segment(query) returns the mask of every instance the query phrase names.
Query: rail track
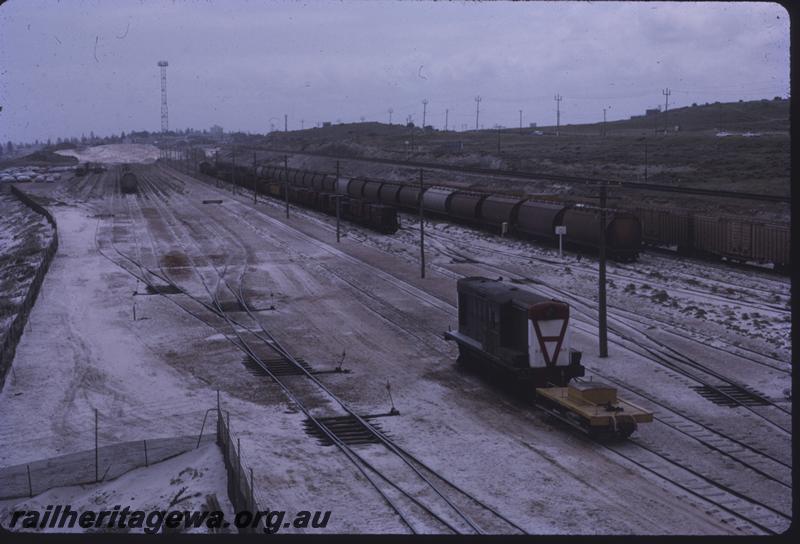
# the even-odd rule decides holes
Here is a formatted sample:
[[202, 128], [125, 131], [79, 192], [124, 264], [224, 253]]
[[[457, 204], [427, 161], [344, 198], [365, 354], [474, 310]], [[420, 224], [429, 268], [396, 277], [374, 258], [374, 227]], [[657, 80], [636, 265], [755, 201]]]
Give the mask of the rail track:
[[[629, 438], [629, 444], [635, 444], [647, 453], [624, 446], [599, 443], [604, 447], [641, 467], [670, 481], [685, 491], [714, 503], [723, 512], [737, 516], [753, 524], [770, 535], [778, 532], [773, 529], [791, 521], [791, 513], [748, 496], [744, 490], [736, 490], [738, 486], [720, 482], [718, 478], [708, 475], [701, 469], [692, 468], [690, 459], [679, 465], [673, 458], [674, 454], [645, 441], [640, 437]], [[672, 412], [667, 416], [655, 417], [658, 422], [690, 438], [699, 444], [737, 463], [740, 467], [772, 482], [785, 493], [791, 493], [791, 486], [785, 483], [791, 479], [791, 464], [770, 453], [746, 443], [743, 439], [732, 437], [691, 415], [684, 409], [674, 407], [622, 381], [593, 370], [593, 373], [616, 385], [625, 392], [637, 392], [639, 397], [646, 398], [650, 405]], [[457, 258], [463, 258], [463, 254], [455, 253], [447, 246], [439, 248]], [[663, 355], [651, 354], [657, 357], [656, 362], [664, 363]], [[568, 293], [559, 292], [563, 300], [567, 294], [574, 302], [575, 297]], [[646, 460], [648, 455], [659, 459], [657, 463]], [[588, 330], [583, 326], [578, 327], [592, 335], [594, 328]], [[494, 269], [509, 274], [508, 270], [490, 266]], [[589, 325], [589, 321], [581, 320], [581, 325]], [[675, 475], [676, 471], [682, 470], [683, 474]], [[785, 433], [786, 428], [778, 427]]]
[[[412, 532], [447, 531], [457, 533], [484, 533], [488, 526], [490, 531], [516, 532], [525, 533], [523, 529], [401, 448], [369, 421], [355, 412], [292, 356], [263, 325], [244, 299], [241, 282], [238, 291], [224, 280], [227, 268], [221, 271], [211, 262], [217, 274], [217, 287], [223, 282], [258, 327], [260, 332], [231, 318], [223, 308], [216, 288], [212, 289], [194, 261], [189, 264], [205, 289], [210, 302], [203, 300], [177, 284], [164, 270], [154, 271], [119, 249], [112, 238], [110, 244], [117, 258], [104, 253], [98, 240], [98, 248], [107, 258], [133, 275], [145, 284], [155, 288], [152, 278], [165, 282], [204, 308], [206, 312], [225, 321], [227, 328], [211, 322], [208, 318], [168, 297], [180, 307], [224, 335], [228, 340], [253, 359], [324, 434], [358, 469], [371, 483]], [[296, 366], [322, 391], [338, 402], [342, 409], [353, 418], [400, 461], [401, 468], [407, 473], [402, 475], [396, 473], [386, 476], [387, 469], [377, 467], [355, 448], [347, 444], [323, 418], [315, 416], [289, 384], [274, 373], [259, 351], [265, 346]], [[397, 482], [408, 482], [409, 470], [418, 478], [417, 488], [424, 483], [426, 491], [411, 490]], [[144, 186], [146, 192], [153, 189], [152, 182], [145, 177]], [[184, 247], [184, 253], [189, 256], [188, 248]]]
[[[622, 318], [618, 316], [609, 316], [609, 331], [615, 334], [619, 339], [627, 342], [626, 348], [672, 371], [713, 390], [733, 403], [773, 426], [786, 435], [790, 435], [791, 431], [788, 427], [791, 423], [781, 425], [735, 397], [719, 386], [729, 386], [755, 394], [765, 405], [787, 416], [791, 417], [791, 411], [784, 408], [777, 403], [754, 391], [744, 384], [739, 383], [716, 371], [696, 362], [693, 358], [659, 340], [645, 330], [638, 321], [633, 321], [639, 316], [632, 314], [633, 318]], [[439, 242], [439, 251], [452, 257], [506, 275], [518, 276], [513, 281], [524, 284], [534, 284], [537, 289], [557, 298], [570, 301], [572, 307], [588, 318], [597, 314], [593, 307], [594, 301], [519, 273], [508, 268], [476, 260], [473, 256], [464, 255]], [[651, 346], [642, 345], [642, 338]], [[436, 235], [427, 236], [435, 241]], [[584, 320], [585, 325], [591, 324], [589, 320]], [[452, 243], [452, 239], [448, 239], [448, 243]]]
[[[791, 374], [791, 369], [785, 362], [760, 352], [755, 352], [744, 347], [728, 344], [726, 348], [718, 345], [722, 340], [714, 338], [714, 344], [708, 344], [703, 340], [712, 340], [694, 331], [688, 331], [684, 329], [682, 338], [692, 341], [705, 347], [710, 347], [785, 374]], [[488, 247], [482, 244], [476, 244], [471, 240], [469, 249], [473, 251], [477, 249], [484, 252], [499, 255], [519, 262], [532, 260], [562, 274], [566, 266], [594, 275], [597, 270], [573, 259], [563, 262], [558, 261], [534, 254], [523, 255], [509, 251]], [[430, 229], [427, 234], [428, 238], [438, 238], [452, 244], [463, 246], [465, 242], [442, 232], [438, 229]], [[740, 304], [749, 308], [756, 307], [769, 311], [777, 310], [760, 306], [747, 301], [726, 299], [718, 296], [721, 301]], [[655, 317], [647, 317], [647, 319], [668, 327], [667, 332], [672, 332], [668, 329], [675, 329], [682, 330], [679, 326]], [[455, 253], [454, 260], [465, 261], [474, 260], [471, 256]], [[617, 305], [609, 305], [609, 309], [631, 315], [630, 311]], [[606, 273], [609, 278], [629, 278], [612, 271]], [[641, 278], [629, 277], [640, 283], [651, 281]], [[664, 288], [674, 292], [675, 288], [665, 283]], [[707, 296], [707, 292], [697, 291], [698, 296]], [[788, 309], [777, 309], [788, 316]], [[642, 319], [637, 314], [636, 319]]]
[[[761, 451], [740, 438], [730, 436], [681, 409], [669, 405], [650, 396], [649, 401], [673, 413], [659, 418], [660, 423], [686, 436], [706, 448], [734, 461], [743, 468], [760, 475], [786, 490], [790, 488], [784, 483], [785, 471], [791, 470], [791, 465], [768, 452]], [[675, 482], [681, 488], [716, 505], [720, 510], [736, 516], [767, 532], [771, 532], [770, 527], [788, 519], [785, 512], [754, 499], [724, 483], [718, 482], [690, 467], [681, 467], [671, 460], [669, 452], [658, 452], [652, 445], [642, 444], [641, 448], [659, 457], [666, 468], [658, 473], [665, 479], [672, 482], [675, 478], [669, 474], [681, 468], [699, 482], [694, 488], [685, 483]], [[406, 292], [429, 303], [431, 295], [410, 285]], [[436, 265], [431, 266], [453, 278], [460, 275]], [[269, 219], [276, 227], [288, 230], [292, 228], [276, 220]], [[443, 302], [452, 314], [456, 308], [437, 298], [440, 309]], [[616, 381], [625, 390], [636, 392], [636, 388]], [[623, 451], [620, 455], [631, 457], [631, 452]], [[459, 259], [464, 255], [455, 254]], [[638, 462], [634, 457], [630, 462]], [[342, 253], [332, 248], [333, 252]], [[738, 446], [742, 451], [735, 451]], [[328, 245], [317, 241], [317, 244]]]
[[[700, 296], [724, 302], [735, 302], [747, 307], [770, 312], [774, 312], [789, 316], [792, 308], [771, 304], [764, 304], [760, 299], [760, 295], [753, 295], [753, 299], [724, 297], [713, 292], [708, 292], [684, 286], [676, 286], [665, 281], [666, 278], [660, 278], [656, 276], [649, 276], [645, 278], [624, 272], [633, 270], [633, 265], [621, 263], [614, 263], [613, 270], [607, 272], [607, 277], [611, 279], [633, 281], [640, 283], [652, 283], [674, 291], [688, 294], [692, 296]], [[517, 253], [487, 246], [483, 244], [476, 244], [473, 239], [474, 246], [484, 251], [518, 259], [523, 257]], [[524, 257], [560, 269], [564, 268], [565, 262], [536, 255], [525, 255]], [[463, 244], [463, 240], [455, 238], [437, 229], [433, 232], [438, 237], [448, 239], [454, 242]], [[585, 265], [574, 259], [570, 259], [569, 266], [579, 266], [585, 269]], [[742, 292], [742, 287], [738, 286], [737, 294], [747, 295]], [[763, 293], [767, 291], [760, 288], [759, 292]], [[706, 277], [704, 281], [710, 281]], [[732, 286], [737, 284], [728, 284]], [[756, 289], [745, 288], [751, 290]]]

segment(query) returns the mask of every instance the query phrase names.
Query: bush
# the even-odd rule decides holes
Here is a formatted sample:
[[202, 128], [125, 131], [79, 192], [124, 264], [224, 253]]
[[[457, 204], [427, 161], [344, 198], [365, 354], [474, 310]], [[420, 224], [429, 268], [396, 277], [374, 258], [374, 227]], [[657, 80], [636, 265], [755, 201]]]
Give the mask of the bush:
[[669, 295], [663, 290], [659, 290], [652, 294], [650, 298], [654, 302], [663, 303], [670, 299]]

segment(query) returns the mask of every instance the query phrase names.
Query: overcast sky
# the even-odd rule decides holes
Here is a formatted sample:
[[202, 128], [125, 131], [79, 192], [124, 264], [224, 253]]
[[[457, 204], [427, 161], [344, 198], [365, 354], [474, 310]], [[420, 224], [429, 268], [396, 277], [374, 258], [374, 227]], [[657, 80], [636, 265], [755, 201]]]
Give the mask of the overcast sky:
[[422, 100], [428, 98], [426, 122], [442, 129], [448, 107], [450, 128], [475, 127], [475, 96], [481, 95], [480, 125], [518, 126], [520, 108], [525, 123], [555, 124], [555, 93], [559, 93], [562, 124], [601, 121], [604, 106], [610, 119], [626, 118], [664, 102], [662, 89], [671, 88], [670, 106], [780, 96], [789, 94], [789, 17], [780, 5], [759, 3], [583, 2], [393, 2], [115, 1], [111, 2], [10, 0], [0, 7], [0, 141], [19, 141], [147, 129], [160, 130], [160, 78], [157, 60], [168, 60], [169, 128], [206, 128], [216, 123], [228, 130], [262, 132], [283, 127], [283, 115], [288, 113], [290, 129], [312, 126], [321, 121], [389, 120], [388, 108], [394, 108], [393, 121], [422, 121]]

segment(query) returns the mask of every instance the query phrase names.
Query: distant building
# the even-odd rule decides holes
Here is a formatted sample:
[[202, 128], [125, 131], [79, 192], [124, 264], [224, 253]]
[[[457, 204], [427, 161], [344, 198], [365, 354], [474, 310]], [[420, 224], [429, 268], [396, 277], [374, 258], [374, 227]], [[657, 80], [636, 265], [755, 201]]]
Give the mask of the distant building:
[[331, 122], [323, 122], [322, 125], [324, 127], [329, 127], [331, 126]]
[[529, 123], [529, 128], [537, 128], [537, 123], [533, 122], [534, 123]]
[[220, 138], [223, 136], [223, 129], [220, 125], [214, 125], [209, 129], [209, 133], [211, 137]]
[[656, 108], [646, 109], [645, 116], [650, 116], [659, 114], [661, 111], [660, 106]]

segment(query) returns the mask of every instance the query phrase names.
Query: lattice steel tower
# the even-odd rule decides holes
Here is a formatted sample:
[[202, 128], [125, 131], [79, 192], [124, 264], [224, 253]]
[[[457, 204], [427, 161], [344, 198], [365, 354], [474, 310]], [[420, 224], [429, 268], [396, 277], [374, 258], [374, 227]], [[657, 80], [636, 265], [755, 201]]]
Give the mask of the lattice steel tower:
[[167, 94], [166, 85], [166, 69], [168, 65], [168, 61], [159, 61], [158, 64], [161, 70], [161, 132], [164, 133], [169, 130], [168, 119]]

